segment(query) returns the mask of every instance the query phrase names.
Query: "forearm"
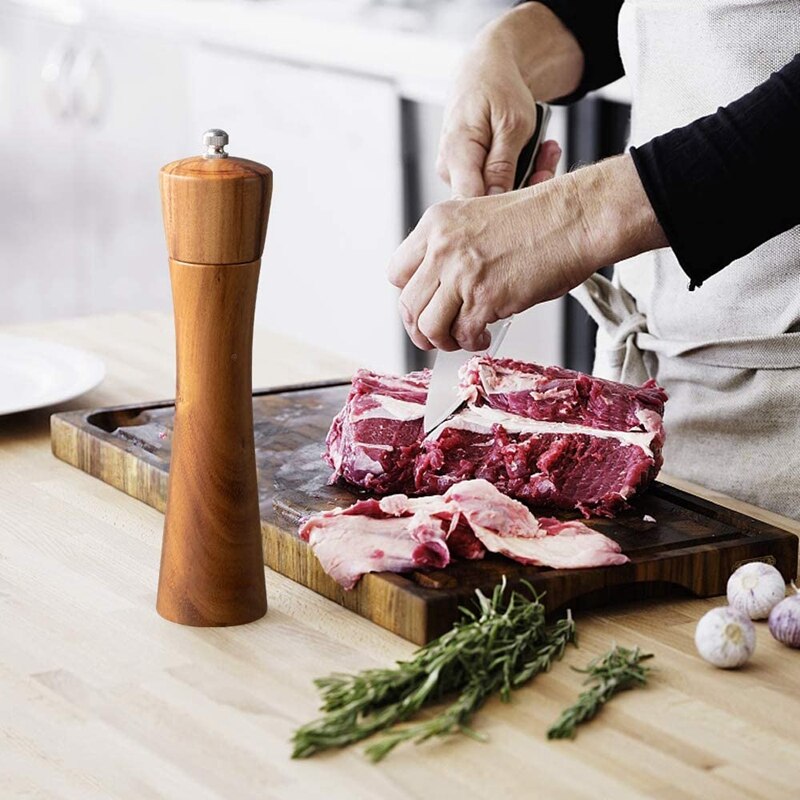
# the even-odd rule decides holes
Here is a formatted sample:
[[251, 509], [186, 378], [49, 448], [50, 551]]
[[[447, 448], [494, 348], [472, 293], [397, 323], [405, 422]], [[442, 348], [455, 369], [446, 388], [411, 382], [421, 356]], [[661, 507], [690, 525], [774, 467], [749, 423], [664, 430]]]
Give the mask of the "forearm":
[[[538, 3], [528, 3], [510, 10], [486, 27], [478, 38], [474, 52], [480, 58], [488, 62], [498, 58], [511, 58], [518, 69], [523, 80], [536, 99], [547, 101], [572, 93], [579, 85], [583, 71], [583, 53], [574, 36], [551, 10]], [[486, 62], [485, 67], [490, 68], [492, 64]]]
[[571, 220], [564, 245], [573, 254], [580, 280], [600, 268], [641, 253], [669, 245], [643, 187], [637, 171], [629, 154], [608, 159], [572, 172], [548, 185], [554, 189], [558, 188], [561, 195], [559, 212]]
[[389, 281], [402, 290], [399, 301], [404, 323], [411, 339], [421, 348], [453, 349], [457, 347], [476, 350], [486, 347], [485, 325], [567, 293], [604, 265], [665, 244], [664, 236], [647, 199], [630, 156], [617, 157], [519, 191], [440, 203], [431, 207], [392, 257], [388, 271]]
[[495, 235], [507, 259], [520, 259], [521, 268], [515, 279], [526, 287], [509, 293], [504, 306], [494, 308], [499, 317], [504, 317], [540, 302], [558, 297], [580, 284], [599, 269], [643, 252], [667, 246], [667, 240], [642, 185], [630, 155], [621, 155], [599, 162], [529, 188], [498, 198], [481, 198], [473, 202], [485, 205], [474, 231], [477, 240]]

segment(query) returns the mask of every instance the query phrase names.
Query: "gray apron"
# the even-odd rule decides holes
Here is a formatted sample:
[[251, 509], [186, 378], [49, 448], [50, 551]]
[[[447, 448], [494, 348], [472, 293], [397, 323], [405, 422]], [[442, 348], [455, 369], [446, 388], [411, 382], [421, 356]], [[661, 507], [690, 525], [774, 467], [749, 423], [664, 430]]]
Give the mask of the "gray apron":
[[[667, 391], [665, 472], [799, 519], [800, 515], [800, 226], [769, 241], [712, 277], [694, 292], [687, 291], [688, 279], [669, 248], [645, 254], [616, 265], [613, 282], [596, 275], [572, 292], [599, 325], [595, 374], [635, 384], [653, 376]], [[620, 48], [632, 91], [631, 143], [636, 144], [707, 114], [748, 92], [791, 60], [800, 46], [800, 2], [796, 0], [625, 0], [619, 19]]]

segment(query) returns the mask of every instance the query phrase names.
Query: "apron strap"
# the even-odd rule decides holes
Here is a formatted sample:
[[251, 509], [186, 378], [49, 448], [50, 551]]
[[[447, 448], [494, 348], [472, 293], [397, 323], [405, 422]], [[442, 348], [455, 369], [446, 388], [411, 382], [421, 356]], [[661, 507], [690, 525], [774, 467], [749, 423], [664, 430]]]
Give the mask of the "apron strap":
[[594, 274], [582, 284], [569, 292], [582, 306], [598, 326], [597, 347], [595, 355], [594, 372], [596, 376], [633, 384], [641, 384], [649, 377], [642, 350], [637, 347], [638, 336], [647, 331], [647, 318], [637, 310], [633, 297], [626, 291], [599, 274]]
[[669, 340], [657, 338], [647, 330], [647, 318], [636, 309], [635, 301], [629, 293], [599, 274], [595, 274], [570, 293], [582, 305], [599, 327], [596, 371], [625, 382], [640, 383], [649, 378], [643, 353], [650, 352], [666, 358], [680, 358], [708, 366], [738, 369], [776, 370], [800, 368], [800, 332], [785, 333], [777, 336], [739, 337], [713, 341]]

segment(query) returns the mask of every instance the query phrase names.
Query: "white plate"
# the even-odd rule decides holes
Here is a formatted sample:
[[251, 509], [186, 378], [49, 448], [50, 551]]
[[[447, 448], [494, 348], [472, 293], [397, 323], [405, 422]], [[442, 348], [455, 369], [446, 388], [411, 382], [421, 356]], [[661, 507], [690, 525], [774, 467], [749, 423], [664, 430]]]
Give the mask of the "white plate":
[[91, 390], [101, 382], [105, 374], [105, 365], [99, 358], [85, 351], [52, 342], [22, 337], [0, 334], [0, 415], [49, 406], [64, 402]]

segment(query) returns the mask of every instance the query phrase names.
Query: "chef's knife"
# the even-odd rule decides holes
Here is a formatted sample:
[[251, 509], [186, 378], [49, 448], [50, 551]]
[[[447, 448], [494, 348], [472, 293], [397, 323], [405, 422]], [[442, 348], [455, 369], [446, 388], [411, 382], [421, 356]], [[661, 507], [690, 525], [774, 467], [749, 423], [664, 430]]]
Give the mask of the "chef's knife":
[[[462, 366], [472, 357], [480, 354], [460, 350], [450, 352], [438, 351], [429, 384], [424, 416], [424, 431], [426, 436], [453, 414], [464, 402], [458, 393], [459, 373]], [[533, 135], [521, 152], [518, 160], [513, 189], [519, 189], [526, 185], [534, 169], [536, 156], [545, 133], [550, 114], [549, 106], [537, 102], [537, 124]], [[487, 329], [491, 335], [490, 347], [482, 353], [491, 357], [496, 355], [512, 321], [510, 317], [488, 325]]]

